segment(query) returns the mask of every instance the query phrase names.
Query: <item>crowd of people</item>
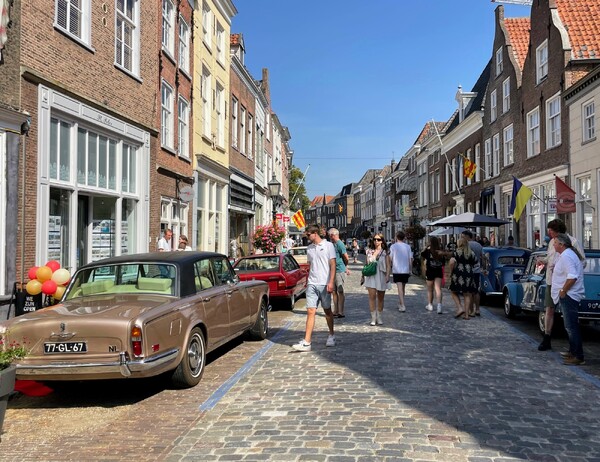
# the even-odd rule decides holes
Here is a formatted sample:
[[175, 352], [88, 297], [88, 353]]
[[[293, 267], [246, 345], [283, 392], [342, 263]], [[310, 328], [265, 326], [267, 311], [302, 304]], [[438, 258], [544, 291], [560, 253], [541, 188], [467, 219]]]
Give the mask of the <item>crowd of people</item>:
[[[491, 244], [488, 238], [476, 238], [470, 230], [464, 230], [456, 242], [452, 236], [444, 247], [437, 236], [430, 236], [428, 244], [420, 254], [427, 288], [427, 301], [426, 310], [443, 314], [442, 298], [446, 266], [449, 274], [448, 288], [455, 306], [454, 318], [466, 320], [480, 316], [480, 282], [483, 247]], [[566, 226], [560, 219], [549, 221], [547, 228], [548, 236], [546, 310], [546, 333], [538, 349], [542, 352], [551, 348], [551, 334], [555, 310], [560, 307], [569, 339], [569, 351], [562, 354], [565, 365], [584, 365], [584, 356], [578, 320], [578, 307], [585, 294], [583, 271], [585, 263], [583, 250], [576, 239], [566, 233]], [[345, 299], [344, 288], [346, 277], [350, 272], [348, 250], [339, 237], [339, 231], [333, 228], [328, 231], [329, 241], [320, 235], [320, 228], [315, 225], [306, 228], [305, 235], [310, 242], [307, 249], [308, 262], [310, 266], [306, 300], [307, 314], [305, 337], [292, 347], [299, 351], [310, 351], [316, 312], [319, 306], [323, 308], [329, 331], [326, 347], [335, 346], [334, 319], [345, 317], [344, 310]], [[405, 242], [406, 236], [402, 230], [396, 234], [396, 241], [389, 246], [382, 234], [377, 233], [369, 240], [365, 250], [365, 261], [360, 282], [367, 290], [371, 326], [382, 326], [386, 291], [390, 290], [393, 284], [397, 285], [398, 301], [398, 310], [403, 313], [407, 310], [405, 295], [414, 260], [413, 249]], [[353, 238], [350, 249], [354, 264], [358, 262], [358, 241]], [[514, 238], [508, 235], [506, 245], [514, 245]]]

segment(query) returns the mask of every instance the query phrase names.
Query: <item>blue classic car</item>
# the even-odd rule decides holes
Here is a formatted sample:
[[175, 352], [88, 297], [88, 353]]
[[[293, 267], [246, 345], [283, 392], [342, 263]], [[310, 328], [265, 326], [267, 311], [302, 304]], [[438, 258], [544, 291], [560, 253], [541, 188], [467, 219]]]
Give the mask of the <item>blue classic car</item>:
[[[522, 312], [538, 312], [538, 323], [541, 331], [544, 331], [545, 292], [547, 287], [545, 278], [547, 261], [546, 250], [531, 252], [527, 266], [522, 276], [516, 281], [507, 283], [503, 288], [504, 300], [504, 312], [507, 317], [512, 318]], [[580, 305], [579, 315], [580, 323], [583, 323], [600, 320], [600, 250], [585, 249], [586, 262], [584, 272], [584, 282], [586, 294]], [[559, 307], [556, 313], [560, 313]]]
[[483, 247], [483, 253], [481, 275], [480, 291], [482, 295], [491, 296], [501, 296], [503, 293], [503, 289], [506, 284], [520, 278], [524, 272], [531, 253], [530, 249], [509, 246], [507, 247]]

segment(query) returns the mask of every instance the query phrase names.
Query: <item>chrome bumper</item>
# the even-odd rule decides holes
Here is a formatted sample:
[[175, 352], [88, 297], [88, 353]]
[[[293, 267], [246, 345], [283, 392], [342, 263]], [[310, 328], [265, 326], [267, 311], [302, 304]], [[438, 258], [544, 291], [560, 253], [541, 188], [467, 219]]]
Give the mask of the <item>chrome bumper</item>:
[[17, 364], [17, 376], [22, 378], [24, 377], [47, 376], [64, 376], [71, 375], [76, 379], [79, 375], [83, 376], [96, 375], [100, 378], [103, 376], [116, 376], [129, 377], [134, 373], [144, 376], [151, 375], [153, 370], [161, 368], [165, 364], [175, 360], [180, 350], [177, 348], [160, 353], [148, 358], [137, 360], [130, 360], [126, 352], [120, 352], [118, 361], [108, 362], [73, 363], [63, 362], [55, 362], [41, 365]]

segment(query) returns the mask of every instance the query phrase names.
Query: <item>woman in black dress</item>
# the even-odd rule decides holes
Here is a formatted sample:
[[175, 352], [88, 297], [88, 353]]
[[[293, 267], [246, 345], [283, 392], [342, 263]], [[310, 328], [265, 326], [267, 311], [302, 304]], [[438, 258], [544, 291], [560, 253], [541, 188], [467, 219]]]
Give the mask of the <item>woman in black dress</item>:
[[[458, 246], [450, 261], [451, 271], [451, 281], [449, 289], [456, 306], [456, 310], [455, 317], [458, 318], [462, 317], [467, 320], [469, 319], [468, 307], [472, 306], [472, 297], [474, 293], [477, 293], [478, 289], [474, 279], [473, 267], [478, 263], [476, 255], [471, 249], [467, 240], [462, 236], [458, 242]], [[464, 298], [464, 305], [461, 304], [460, 293]]]
[[428, 303], [425, 308], [429, 311], [433, 311], [433, 306], [434, 292], [435, 290], [435, 298], [437, 306], [437, 313], [442, 315], [442, 291], [443, 269], [446, 259], [452, 256], [452, 252], [446, 252], [441, 250], [440, 239], [434, 236], [430, 236], [429, 241], [429, 245], [421, 254], [422, 258], [425, 263], [425, 272], [428, 295]]

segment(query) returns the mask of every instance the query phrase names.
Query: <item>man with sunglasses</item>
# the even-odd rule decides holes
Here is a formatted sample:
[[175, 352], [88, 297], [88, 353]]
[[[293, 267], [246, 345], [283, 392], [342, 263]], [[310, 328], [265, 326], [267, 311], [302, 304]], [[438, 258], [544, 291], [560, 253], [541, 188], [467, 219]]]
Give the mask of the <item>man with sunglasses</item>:
[[326, 347], [333, 347], [336, 343], [334, 333], [334, 319], [331, 307], [331, 301], [336, 272], [336, 253], [333, 244], [320, 236], [320, 228], [316, 225], [309, 225], [306, 230], [306, 236], [310, 242], [307, 248], [307, 260], [310, 266], [306, 296], [306, 304], [307, 314], [305, 336], [300, 342], [292, 346], [294, 350], [305, 352], [311, 351], [312, 332], [314, 328], [317, 308], [320, 303], [324, 311], [329, 331], [329, 335], [326, 343]]

